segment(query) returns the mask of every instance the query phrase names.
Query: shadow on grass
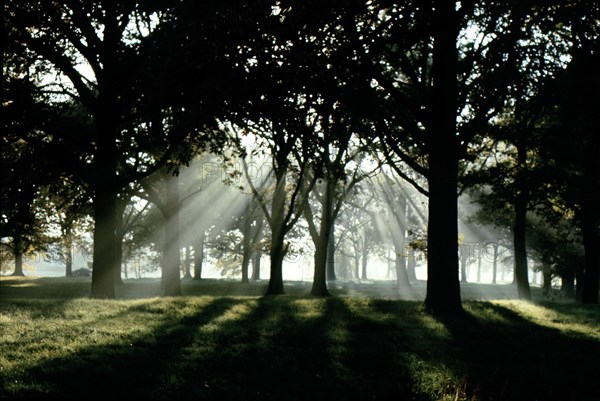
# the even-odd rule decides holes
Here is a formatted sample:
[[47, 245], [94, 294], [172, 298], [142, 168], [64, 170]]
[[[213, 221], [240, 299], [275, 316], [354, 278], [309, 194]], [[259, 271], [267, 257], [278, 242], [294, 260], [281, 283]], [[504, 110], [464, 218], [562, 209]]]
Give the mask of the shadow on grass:
[[[48, 359], [23, 373], [32, 384], [29, 391], [21, 391], [12, 398], [63, 399], [162, 399], [299, 400], [328, 398], [335, 399], [421, 399], [413, 394], [410, 376], [397, 362], [391, 336], [383, 341], [374, 333], [381, 333], [383, 327], [350, 311], [344, 300], [333, 298], [319, 300], [285, 297], [249, 299], [217, 298], [204, 307], [182, 317], [173, 312], [153, 329], [151, 334], [126, 341], [88, 347], [65, 357]], [[129, 313], [156, 311], [154, 303], [130, 307]]]
[[458, 348], [460, 359], [466, 367], [465, 392], [468, 397], [484, 400], [500, 399], [511, 400], [600, 400], [600, 387], [597, 382], [598, 361], [600, 360], [600, 342], [588, 337], [566, 335], [556, 329], [539, 325], [527, 319], [509, 308], [491, 302], [470, 302], [466, 304], [467, 312], [460, 318], [438, 318], [451, 333], [453, 345]]
[[50, 358], [19, 373], [19, 378], [28, 382], [13, 398], [64, 399], [128, 399], [277, 400], [336, 399], [345, 400], [394, 399], [428, 400], [445, 398], [492, 400], [600, 400], [600, 391], [593, 380], [600, 355], [599, 342], [588, 338], [570, 336], [551, 328], [537, 325], [507, 307], [490, 302], [467, 302], [465, 316], [458, 319], [437, 318], [426, 314], [421, 305], [413, 302], [329, 297], [322, 299], [281, 296], [257, 298], [184, 298], [138, 302], [98, 318], [105, 328], [111, 321], [127, 322], [128, 316], [148, 323], [148, 330], [83, 348], [63, 357]]

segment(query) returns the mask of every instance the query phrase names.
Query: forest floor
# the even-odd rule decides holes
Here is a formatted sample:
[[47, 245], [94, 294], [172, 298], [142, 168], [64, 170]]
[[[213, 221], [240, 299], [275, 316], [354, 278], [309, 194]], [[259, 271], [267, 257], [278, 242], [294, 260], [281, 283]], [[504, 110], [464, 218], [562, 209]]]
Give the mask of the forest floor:
[[598, 376], [600, 356], [600, 308], [558, 300], [547, 300], [534, 288], [534, 302], [514, 301], [512, 286], [495, 286], [469, 283], [462, 286], [466, 315], [457, 319], [430, 316], [419, 301], [424, 296], [424, 283], [416, 283], [410, 291], [397, 292], [392, 282], [340, 283], [331, 286], [332, 298], [309, 297], [310, 283], [286, 282], [286, 296], [262, 297], [267, 282], [245, 284], [224, 280], [182, 281], [183, 297], [159, 298], [160, 285], [157, 279], [128, 280], [118, 288], [118, 300], [99, 301], [89, 299], [90, 278], [24, 278], [0, 277], [0, 399], [86, 399], [313, 400], [317, 399], [362, 400], [600, 400]]

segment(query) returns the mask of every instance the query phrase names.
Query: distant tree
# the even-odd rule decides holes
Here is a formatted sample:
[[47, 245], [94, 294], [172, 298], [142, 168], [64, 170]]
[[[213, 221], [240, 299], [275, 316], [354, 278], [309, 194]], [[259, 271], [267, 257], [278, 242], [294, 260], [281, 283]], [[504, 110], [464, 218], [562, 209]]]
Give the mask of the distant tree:
[[65, 263], [65, 276], [70, 277], [73, 271], [73, 255], [76, 249], [87, 249], [87, 244], [85, 238], [91, 228], [89, 218], [91, 211], [89, 200], [82, 188], [64, 178], [55, 181], [43, 189], [39, 195], [38, 203], [48, 224], [56, 226], [59, 235], [51, 239], [53, 252], [49, 252], [50, 258]]

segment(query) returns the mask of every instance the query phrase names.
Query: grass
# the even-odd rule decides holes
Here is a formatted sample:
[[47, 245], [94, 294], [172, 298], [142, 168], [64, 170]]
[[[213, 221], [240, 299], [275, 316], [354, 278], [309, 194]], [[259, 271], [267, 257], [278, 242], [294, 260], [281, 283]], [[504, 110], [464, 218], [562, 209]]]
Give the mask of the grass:
[[[183, 282], [183, 298], [158, 298], [159, 286], [157, 280], [133, 280], [118, 288], [119, 300], [101, 301], [88, 299], [89, 278], [11, 278], [0, 278], [0, 399], [155, 399], [304, 400], [311, 399], [480, 400], [600, 400], [600, 387], [597, 381], [600, 358], [600, 309], [596, 307], [539, 300], [529, 303], [507, 299], [465, 302], [466, 316], [452, 320], [437, 318], [425, 313], [420, 302], [404, 300], [385, 283], [357, 284], [333, 287], [334, 297], [323, 299], [307, 297], [308, 284], [288, 283], [285, 297], [261, 297], [266, 282], [247, 285], [226, 281]], [[479, 298], [478, 285], [472, 284], [462, 291]], [[423, 289], [417, 285], [411, 297], [420, 298]]]

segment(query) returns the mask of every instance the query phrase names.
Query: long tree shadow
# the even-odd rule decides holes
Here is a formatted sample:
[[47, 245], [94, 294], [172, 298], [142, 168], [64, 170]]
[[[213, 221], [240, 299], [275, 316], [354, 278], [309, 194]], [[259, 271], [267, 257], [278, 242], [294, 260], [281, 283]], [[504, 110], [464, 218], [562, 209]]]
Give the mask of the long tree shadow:
[[[214, 300], [195, 313], [181, 318], [168, 318], [154, 329], [153, 335], [140, 337], [123, 342], [114, 342], [102, 345], [90, 346], [63, 357], [46, 359], [38, 365], [27, 370], [24, 376], [36, 384], [29, 390], [20, 392], [13, 398], [36, 399], [161, 399], [160, 385], [166, 364], [182, 348], [188, 345], [195, 337], [198, 327], [209, 323], [220, 316], [228, 310], [242, 301], [230, 298], [220, 298]], [[132, 312], [141, 307], [137, 305], [132, 308]]]
[[587, 400], [600, 395], [597, 387], [591, 388], [592, 371], [600, 356], [599, 342], [593, 338], [566, 335], [558, 330], [537, 325], [510, 309], [488, 302], [467, 303], [468, 313], [460, 320], [427, 316], [419, 303], [330, 297], [322, 299], [283, 296], [257, 298], [186, 298], [140, 302], [98, 318], [98, 325], [109, 327], [112, 322], [126, 323], [128, 316], [148, 323], [147, 330], [80, 349], [62, 357], [49, 358], [34, 366], [26, 367], [22, 376], [33, 385], [17, 394], [21, 398], [58, 399], [164, 399], [299, 400], [325, 398], [346, 399], [432, 399], [455, 394], [455, 388], [432, 390], [428, 385], [441, 387], [465, 383], [459, 396], [476, 399], [536, 399]]
[[557, 329], [541, 326], [510, 309], [498, 304], [487, 302], [473, 302], [468, 304], [467, 311], [461, 318], [438, 318], [452, 334], [452, 340], [460, 353], [460, 358], [466, 369], [466, 396], [484, 400], [500, 399], [521, 400], [600, 400], [600, 387], [597, 383], [598, 360], [600, 360], [600, 342], [589, 337], [567, 335]]
[[189, 399], [300, 400], [320, 398], [351, 399], [415, 399], [409, 375], [398, 363], [389, 348], [396, 337], [377, 338], [375, 334], [387, 329], [387, 323], [373, 322], [350, 310], [344, 300], [335, 298], [317, 300], [285, 297], [246, 299], [218, 298], [192, 313], [180, 315], [160, 309], [160, 303], [133, 305], [127, 312], [157, 313], [157, 320], [164, 319], [153, 328], [151, 334], [126, 341], [88, 347], [61, 358], [52, 358], [26, 370], [25, 376], [39, 385], [17, 395], [22, 398], [57, 399]]

